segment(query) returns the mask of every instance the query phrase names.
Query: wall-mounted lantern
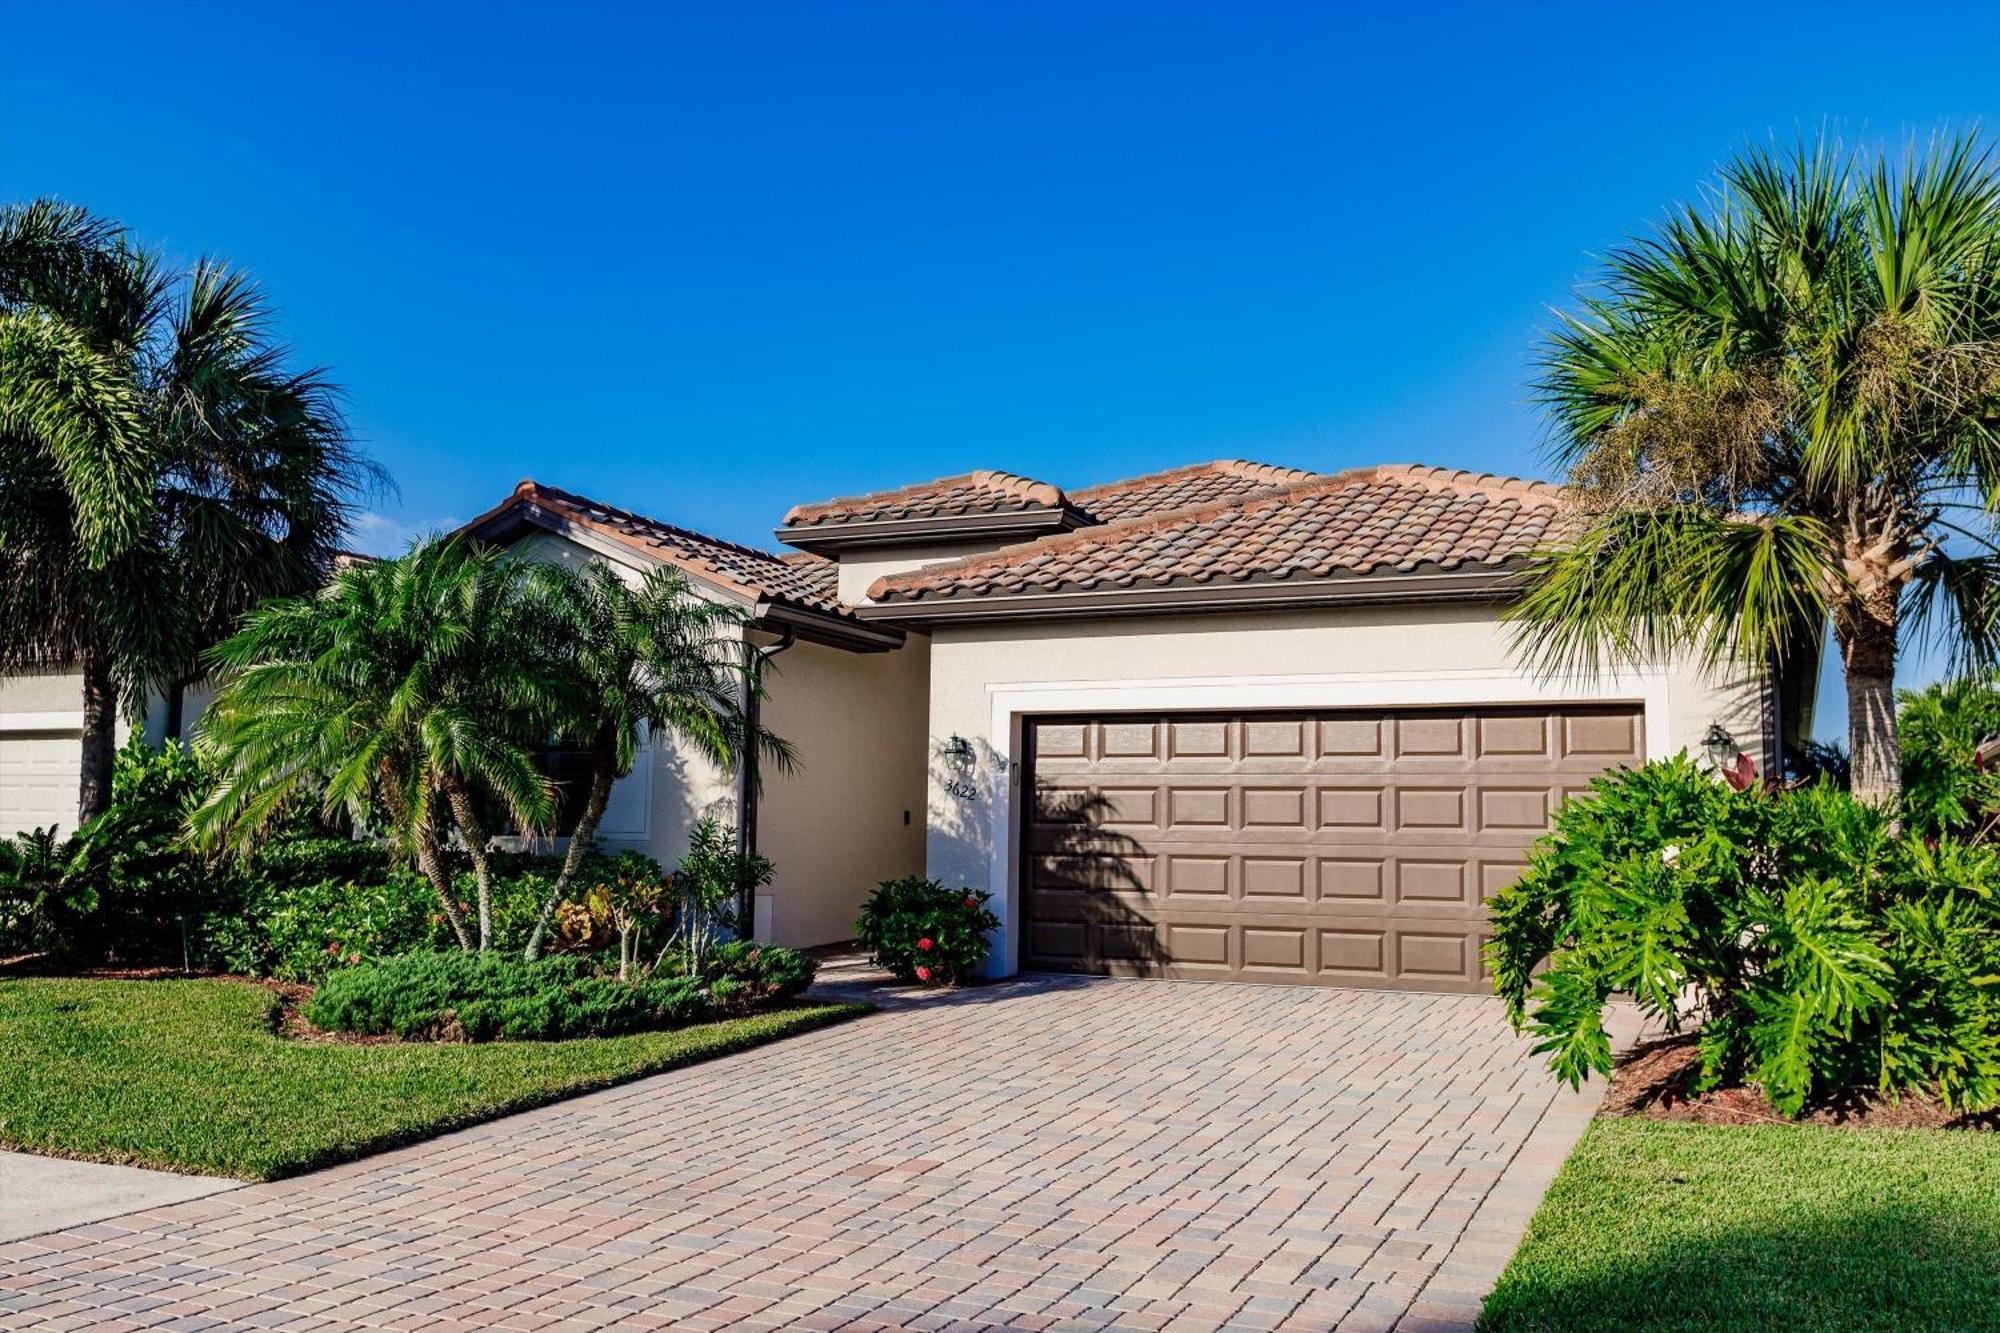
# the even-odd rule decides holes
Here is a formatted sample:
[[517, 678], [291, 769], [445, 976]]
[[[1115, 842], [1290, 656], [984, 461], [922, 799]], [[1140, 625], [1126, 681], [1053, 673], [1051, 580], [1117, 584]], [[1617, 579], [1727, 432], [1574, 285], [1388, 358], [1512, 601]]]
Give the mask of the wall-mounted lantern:
[[1742, 752], [1732, 733], [1718, 722], [1713, 722], [1707, 730], [1702, 741], [1705, 754], [1713, 768], [1718, 772], [1728, 772], [1735, 767]]

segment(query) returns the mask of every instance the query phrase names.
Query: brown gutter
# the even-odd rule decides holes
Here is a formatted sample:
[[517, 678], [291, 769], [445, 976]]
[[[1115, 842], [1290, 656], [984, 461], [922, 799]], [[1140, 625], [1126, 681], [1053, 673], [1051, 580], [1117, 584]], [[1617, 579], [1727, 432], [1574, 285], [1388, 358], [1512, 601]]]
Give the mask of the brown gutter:
[[824, 554], [844, 549], [1019, 536], [1031, 538], [1090, 525], [1094, 521], [1076, 508], [1065, 505], [1046, 509], [1012, 510], [893, 520], [863, 520], [782, 526], [774, 529], [775, 538], [800, 549]]
[[1520, 571], [1512, 568], [1484, 568], [1473, 571], [1363, 575], [1289, 583], [1186, 582], [1172, 585], [1021, 594], [918, 598], [874, 603], [854, 608], [863, 619], [921, 626], [932, 623], [1039, 618], [1071, 618], [1143, 613], [1218, 612], [1322, 606], [1350, 606], [1435, 601], [1506, 601], [1519, 592]]
[[[791, 627], [783, 629], [778, 643], [768, 648], [751, 647], [752, 675], [746, 685], [744, 709], [745, 727], [745, 746], [739, 762], [738, 789], [737, 852], [741, 855], [751, 855], [757, 852], [760, 784], [760, 760], [756, 740], [761, 724], [762, 699], [761, 690], [763, 670], [771, 659], [793, 647], [797, 636]], [[754, 886], [746, 885], [738, 897], [738, 939], [751, 939], [754, 935]]]

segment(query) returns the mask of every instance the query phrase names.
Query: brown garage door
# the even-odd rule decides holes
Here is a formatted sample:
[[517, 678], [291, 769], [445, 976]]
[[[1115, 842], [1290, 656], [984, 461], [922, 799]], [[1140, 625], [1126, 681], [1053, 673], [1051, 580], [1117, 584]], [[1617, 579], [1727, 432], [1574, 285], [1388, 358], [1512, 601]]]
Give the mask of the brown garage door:
[[1636, 706], [1038, 718], [1027, 723], [1027, 775], [1035, 796], [1024, 831], [1023, 967], [1033, 970], [1130, 973], [1178, 977], [1456, 991], [1484, 990], [1480, 952], [1486, 933], [1485, 899], [1513, 880], [1556, 806], [1606, 768], [1641, 761], [1644, 741]]

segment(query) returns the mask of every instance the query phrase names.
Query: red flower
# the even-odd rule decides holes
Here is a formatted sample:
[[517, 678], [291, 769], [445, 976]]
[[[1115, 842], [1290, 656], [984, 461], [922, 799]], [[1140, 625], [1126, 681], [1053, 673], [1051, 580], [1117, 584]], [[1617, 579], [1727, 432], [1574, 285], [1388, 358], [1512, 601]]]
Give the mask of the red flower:
[[920, 965], [915, 968], [915, 973], [918, 979], [926, 982], [931, 979], [931, 969], [925, 966]]
[[964, 899], [964, 905], [969, 908], [977, 907], [978, 904], [975, 896], [971, 894], [967, 894]]
[[346, 955], [346, 961], [349, 966], [358, 965], [361, 961], [361, 955], [357, 952], [351, 952]]
[[916, 946], [920, 951], [929, 952], [934, 946], [934, 942], [929, 936], [918, 939]]
[[339, 955], [341, 951], [341, 946], [336, 940], [328, 944], [326, 952], [330, 955]]

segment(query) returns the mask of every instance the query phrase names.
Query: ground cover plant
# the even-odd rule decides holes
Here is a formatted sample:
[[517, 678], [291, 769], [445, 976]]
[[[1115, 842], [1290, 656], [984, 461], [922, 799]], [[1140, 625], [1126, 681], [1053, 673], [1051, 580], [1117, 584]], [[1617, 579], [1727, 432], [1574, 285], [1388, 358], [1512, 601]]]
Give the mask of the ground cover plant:
[[1602, 1118], [1593, 1124], [1550, 1188], [1519, 1250], [1485, 1304], [1479, 1327], [1487, 1333], [1565, 1330], [1571, 1333], [1707, 1333], [1711, 1330], [1783, 1329], [1811, 1333], [1864, 1329], [1898, 1333], [1949, 1333], [2000, 1326], [2000, 1190], [2000, 1136], [1940, 1130], [1839, 1131], [1808, 1127], [1727, 1128]]
[[690, 974], [664, 968], [629, 977], [604, 974], [590, 958], [559, 956], [532, 961], [494, 954], [418, 953], [392, 957], [335, 972], [315, 990], [305, 1009], [306, 1018], [321, 1028], [365, 1035], [393, 1035], [409, 1040], [553, 1040], [680, 1027], [715, 1016], [745, 1012], [792, 1000], [808, 986], [817, 968], [813, 958], [779, 946], [737, 942], [713, 953], [709, 971]]
[[280, 999], [264, 986], [220, 979], [114, 980], [83, 978], [17, 978], [0, 982], [0, 1148], [264, 1179], [307, 1170], [596, 1088], [714, 1057], [868, 1012], [865, 1004], [807, 1004], [664, 1031], [597, 1039], [477, 1044], [300, 1040], [273, 1031]]

